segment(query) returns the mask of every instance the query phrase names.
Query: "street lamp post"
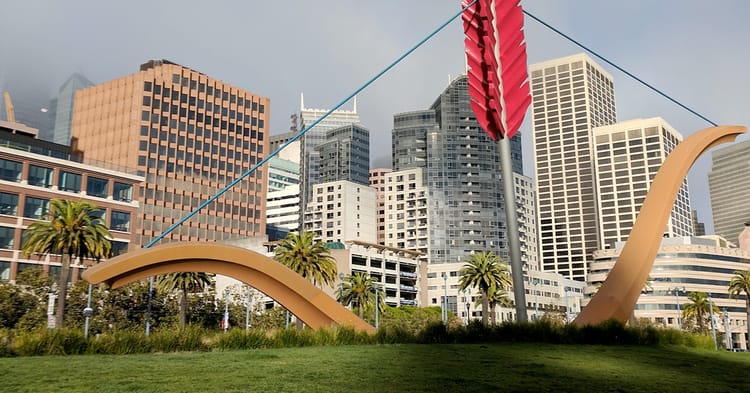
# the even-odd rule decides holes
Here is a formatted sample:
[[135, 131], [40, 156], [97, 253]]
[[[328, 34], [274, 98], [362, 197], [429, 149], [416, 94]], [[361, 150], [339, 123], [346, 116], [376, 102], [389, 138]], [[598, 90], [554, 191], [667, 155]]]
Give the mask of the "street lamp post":
[[443, 305], [442, 319], [444, 325], [447, 325], [448, 316], [448, 312], [447, 308], [448, 306], [447, 291], [447, 274], [443, 271], [442, 276], [444, 283], [444, 293], [442, 305]]
[[343, 282], [344, 276], [343, 272], [340, 272], [339, 275], [340, 282], [339, 295], [339, 301], [342, 305], [343, 303]]
[[380, 284], [378, 283], [379, 284], [375, 284], [375, 325], [376, 331], [379, 327], [379, 294]]
[[670, 290], [675, 296], [676, 305], [677, 309], [677, 320], [678, 330], [682, 330], [681, 319], [681, 309], [679, 299], [679, 295], [680, 293], [684, 293], [686, 291], [685, 287], [673, 287], [675, 288], [670, 288]]
[[248, 331], [249, 330], [250, 320], [251, 300], [251, 288], [248, 284], [247, 289], [246, 310], [245, 326], [245, 330]]
[[534, 302], [534, 320], [538, 320], [538, 294], [537, 287], [539, 284], [539, 279], [535, 278], [532, 282], [533, 282], [534, 292], [534, 297], [535, 301]]
[[714, 319], [713, 306], [713, 302], [709, 295], [708, 299], [709, 301], [709, 309], [711, 321], [711, 329], [712, 337], [714, 344], [715, 350], [718, 350], [718, 345], [716, 341], [716, 335]]
[[724, 324], [725, 332], [725, 345], [728, 350], [732, 350], [733, 346], [731, 331], [729, 312], [725, 309], [723, 313]]
[[565, 307], [566, 305], [565, 312], [565, 322], [569, 324], [570, 318], [568, 295], [569, 289], [568, 287], [564, 287], [565, 299]]
[[223, 320], [224, 320], [223, 327], [224, 333], [226, 333], [228, 329], [229, 315], [228, 307], [229, 301], [229, 292], [230, 294], [229, 288], [225, 288], [225, 308]]
[[93, 309], [91, 308], [92, 286], [90, 283], [88, 287], [87, 306], [84, 308], [83, 312], [85, 319], [84, 337], [88, 339], [88, 337], [90, 318], [93, 312]]

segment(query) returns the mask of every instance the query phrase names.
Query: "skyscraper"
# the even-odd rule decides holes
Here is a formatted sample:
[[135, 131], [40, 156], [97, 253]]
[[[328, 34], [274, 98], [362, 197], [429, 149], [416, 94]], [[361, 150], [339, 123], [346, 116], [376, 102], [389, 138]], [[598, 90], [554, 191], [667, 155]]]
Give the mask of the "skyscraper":
[[744, 230], [744, 223], [750, 219], [750, 201], [748, 197], [750, 193], [750, 158], [750, 141], [743, 141], [718, 149], [712, 153], [712, 167], [708, 176], [711, 204], [715, 234], [720, 235], [733, 243], [737, 241], [739, 234]]
[[[269, 100], [186, 67], [164, 60], [146, 62], [137, 73], [81, 90], [74, 103], [72, 134], [86, 158], [136, 168], [146, 179], [143, 195], [134, 196], [141, 202], [142, 210], [135, 222], [140, 245], [147, 243], [264, 157], [268, 150], [267, 125], [269, 121]], [[172, 233], [167, 239], [178, 240], [217, 240], [265, 234], [267, 171], [261, 169], [218, 199]]]
[[576, 280], [585, 280], [588, 265], [593, 251], [601, 247], [598, 237], [594, 158], [592, 150], [592, 128], [614, 123], [616, 118], [613, 79], [606, 71], [584, 54], [579, 54], [536, 64], [530, 66], [532, 97], [532, 120], [535, 169], [540, 247], [542, 268]]
[[[338, 110], [333, 112], [304, 134], [301, 139], [301, 182], [302, 188], [303, 206], [308, 202], [311, 194], [312, 186], [319, 182], [319, 171], [320, 159], [319, 152], [315, 149], [326, 141], [326, 132], [332, 129], [353, 124], [358, 124], [360, 121], [356, 105], [356, 96], [355, 98], [353, 110], [349, 111], [345, 110]], [[329, 111], [325, 109], [313, 109], [304, 107], [304, 101], [301, 95], [300, 121], [302, 130], [309, 126], [327, 112]]]
[[50, 109], [54, 112], [54, 122], [51, 135], [43, 138], [59, 144], [70, 145], [72, 118], [75, 95], [77, 91], [93, 85], [93, 83], [78, 73], [73, 73], [62, 85], [59, 90], [57, 98], [53, 100], [55, 107]]
[[318, 183], [345, 180], [364, 185], [369, 184], [369, 130], [357, 124], [351, 124], [326, 131], [326, 140], [315, 149], [319, 152], [319, 172]]
[[[404, 113], [394, 115], [394, 127], [392, 135], [394, 176], [399, 171], [423, 167], [429, 192], [429, 264], [462, 263], [474, 252], [493, 251], [507, 260], [507, 240], [502, 187], [499, 170], [499, 147], [480, 128], [470, 107], [467, 77], [463, 75], [454, 79], [440, 95], [428, 110]], [[521, 145], [520, 134], [511, 140], [513, 168], [516, 173], [522, 173]]]
[[[635, 119], [593, 129], [594, 147], [596, 153], [594, 157], [597, 198], [597, 210], [600, 214], [598, 226], [599, 238], [603, 247], [614, 248], [616, 243], [626, 241], [654, 177], [667, 157], [682, 139], [681, 134], [659, 117], [646, 119]], [[664, 231], [664, 237], [680, 237], [693, 235], [693, 225], [689, 197], [687, 179], [684, 179]]]

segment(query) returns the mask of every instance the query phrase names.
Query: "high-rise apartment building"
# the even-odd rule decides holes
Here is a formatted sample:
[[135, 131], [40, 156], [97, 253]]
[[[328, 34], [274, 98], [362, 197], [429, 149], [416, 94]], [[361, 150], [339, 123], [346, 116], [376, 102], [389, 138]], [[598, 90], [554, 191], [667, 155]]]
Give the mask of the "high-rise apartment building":
[[377, 211], [376, 214], [378, 244], [385, 245], [385, 185], [386, 175], [392, 171], [388, 168], [376, 168], [369, 171], [369, 181], [370, 187], [374, 188], [376, 192]]
[[708, 177], [714, 228], [715, 233], [733, 242], [737, 240], [738, 235], [744, 228], [744, 223], [750, 219], [750, 201], [748, 197], [750, 193], [750, 158], [750, 141], [743, 141], [718, 149], [712, 153], [712, 167]]
[[413, 168], [400, 171], [385, 173], [384, 192], [384, 244], [391, 247], [414, 250], [426, 256], [429, 255], [429, 216], [428, 212], [429, 204], [426, 172], [425, 168]]
[[[143, 193], [135, 196], [141, 202], [142, 210], [135, 222], [140, 244], [147, 243], [260, 160], [268, 153], [269, 100], [186, 67], [164, 60], [156, 60], [143, 64], [137, 73], [79, 91], [74, 104], [72, 136], [77, 139], [77, 147], [84, 152], [86, 158], [109, 162], [137, 169], [146, 179]], [[174, 231], [166, 238], [174, 240], [221, 240], [265, 234], [267, 170], [260, 169]]]
[[[681, 134], [659, 117], [646, 119], [635, 119], [593, 129], [593, 137], [595, 173], [595, 181], [597, 193], [597, 209], [599, 213], [598, 232], [602, 248], [613, 248], [616, 242], [626, 241], [649, 189], [652, 181], [665, 159], [682, 139]], [[664, 231], [664, 237], [693, 236], [693, 226], [690, 205], [687, 179], [684, 179], [680, 188]]]
[[360, 241], [375, 244], [377, 240], [376, 223], [376, 203], [375, 190], [368, 186], [346, 181], [335, 181], [313, 185], [313, 196], [305, 211], [304, 227], [306, 231], [315, 232], [315, 240], [340, 243], [348, 241]]
[[553, 271], [576, 280], [585, 280], [588, 265], [593, 251], [599, 248], [594, 159], [594, 153], [591, 149], [593, 128], [614, 123], [616, 118], [613, 80], [610, 74], [584, 54], [580, 54], [530, 65], [532, 97], [532, 120], [535, 167], [535, 178], [537, 182], [537, 203], [540, 246], [542, 268], [547, 271]]
[[358, 124], [351, 124], [326, 131], [326, 139], [316, 149], [319, 153], [319, 172], [318, 179], [319, 183], [343, 180], [365, 185], [369, 184], [369, 130]]
[[[499, 146], [480, 129], [470, 105], [467, 77], [463, 75], [454, 79], [440, 95], [428, 110], [404, 113], [394, 115], [394, 128], [392, 134], [394, 172], [415, 168], [423, 168], [429, 193], [429, 264], [464, 262], [473, 252], [492, 251], [508, 260], [503, 194], [499, 168]], [[514, 173], [522, 173], [521, 142], [519, 134], [511, 140], [511, 147]]]
[[519, 173], [514, 173], [515, 196], [516, 202], [518, 223], [520, 242], [521, 262], [525, 269], [529, 271], [537, 271], [541, 270], [539, 263], [538, 243], [536, 217], [536, 210], [535, 185], [532, 179]]

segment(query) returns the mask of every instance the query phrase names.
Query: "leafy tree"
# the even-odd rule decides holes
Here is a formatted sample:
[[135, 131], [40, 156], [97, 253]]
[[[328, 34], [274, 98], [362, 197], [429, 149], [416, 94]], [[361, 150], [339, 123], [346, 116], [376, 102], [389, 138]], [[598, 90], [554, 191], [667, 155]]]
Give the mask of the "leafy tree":
[[[508, 292], [504, 289], [496, 287], [495, 289], [488, 292], [488, 304], [490, 312], [490, 322], [492, 325], [496, 324], [496, 317], [495, 308], [499, 305], [503, 307], [513, 307], [513, 300], [509, 296]], [[484, 300], [481, 294], [475, 303], [475, 306], [481, 305]]]
[[6, 328], [10, 329], [15, 328], [19, 321], [28, 313], [34, 310], [39, 303], [39, 299], [33, 294], [16, 285], [5, 283], [0, 283], [0, 328]]
[[72, 262], [76, 258], [82, 261], [86, 258], [98, 259], [108, 257], [111, 252], [110, 232], [97, 214], [98, 208], [90, 202], [51, 199], [49, 212], [45, 213], [46, 221], [37, 221], [31, 224], [25, 232], [22, 248], [22, 254], [27, 256], [33, 254], [43, 255], [52, 254], [60, 254], [62, 265], [57, 287], [58, 293], [58, 299], [56, 315], [56, 327], [63, 327], [67, 292], [68, 273]]
[[180, 326], [185, 326], [187, 321], [188, 293], [203, 292], [208, 287], [213, 284], [213, 281], [208, 273], [200, 272], [180, 272], [164, 275], [159, 278], [159, 287], [166, 292], [179, 291], [180, 295], [179, 308], [180, 321], [179, 319]]
[[375, 304], [376, 291], [378, 291], [378, 310], [383, 311], [385, 303], [384, 299], [385, 295], [382, 287], [377, 284], [374, 278], [362, 272], [356, 272], [355, 274], [346, 276], [343, 283], [343, 290], [341, 294], [337, 294], [337, 300], [348, 307], [356, 304], [358, 311], [359, 318], [364, 318], [364, 310], [373, 308]]
[[[304, 278], [311, 281], [315, 285], [325, 285], [330, 286], [335, 283], [337, 272], [336, 262], [332, 257], [326, 244], [320, 241], [314, 241], [314, 234], [311, 232], [302, 232], [301, 234], [289, 233], [284, 240], [283, 238], [274, 251], [274, 259], [299, 274]], [[298, 319], [297, 324], [298, 329], [302, 329], [302, 321]]]
[[479, 289], [480, 294], [482, 301], [482, 324], [486, 326], [488, 321], [489, 302], [489, 298], [488, 294], [498, 289], [503, 290], [513, 287], [509, 269], [506, 263], [502, 259], [491, 252], [474, 253], [460, 271], [459, 290], [463, 290], [469, 287], [475, 287]]
[[[689, 323], [694, 322], [697, 326], [698, 331], [703, 334], [707, 334], [710, 326], [710, 316], [712, 308], [707, 293], [703, 292], [692, 292], [688, 294], [688, 299], [692, 302], [685, 305], [683, 311], [683, 320]], [[713, 313], [720, 313], [719, 308], [715, 305], [713, 305]]]
[[[737, 298], [744, 292], [745, 296], [747, 321], [746, 325], [747, 331], [747, 337], [750, 338], [750, 269], [745, 271], [735, 271], [735, 274], [730, 281], [728, 290], [729, 290], [730, 297]], [[750, 341], [747, 344], [747, 349], [750, 349]]]

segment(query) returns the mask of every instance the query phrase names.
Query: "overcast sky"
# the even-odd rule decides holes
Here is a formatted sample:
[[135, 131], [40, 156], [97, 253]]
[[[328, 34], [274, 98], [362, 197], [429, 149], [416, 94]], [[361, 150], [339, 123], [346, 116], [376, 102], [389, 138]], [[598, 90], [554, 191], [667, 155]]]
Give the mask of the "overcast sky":
[[[140, 64], [150, 59], [168, 59], [271, 99], [272, 135], [289, 129], [289, 115], [299, 110], [299, 95], [304, 91], [306, 107], [331, 108], [459, 10], [459, 0], [414, 0], [346, 1], [342, 0], [232, 1], [76, 1], [30, 0], [4, 2], [0, 15], [0, 88], [18, 90], [22, 85], [43, 108], [69, 74], [78, 71], [96, 84], [136, 72]], [[750, 89], [750, 26], [750, 1], [663, 0], [659, 1], [531, 0], [522, 2], [525, 9], [717, 123], [750, 125], [747, 93]], [[448, 77], [464, 71], [463, 38], [460, 20], [454, 22], [359, 96], [358, 107], [363, 124], [371, 130], [372, 165], [390, 165], [392, 114], [427, 108], [448, 83]], [[614, 76], [618, 120], [661, 116], [685, 136], [710, 125], [654, 93], [613, 68], [599, 61]], [[528, 17], [525, 26], [530, 64], [579, 52], [583, 50]], [[692, 204], [708, 227], [712, 228], [707, 180], [711, 162], [709, 153], [696, 164], [689, 177]], [[521, 129], [525, 139], [525, 172], [533, 177], [528, 121]], [[23, 92], [11, 91], [23, 101]]]

